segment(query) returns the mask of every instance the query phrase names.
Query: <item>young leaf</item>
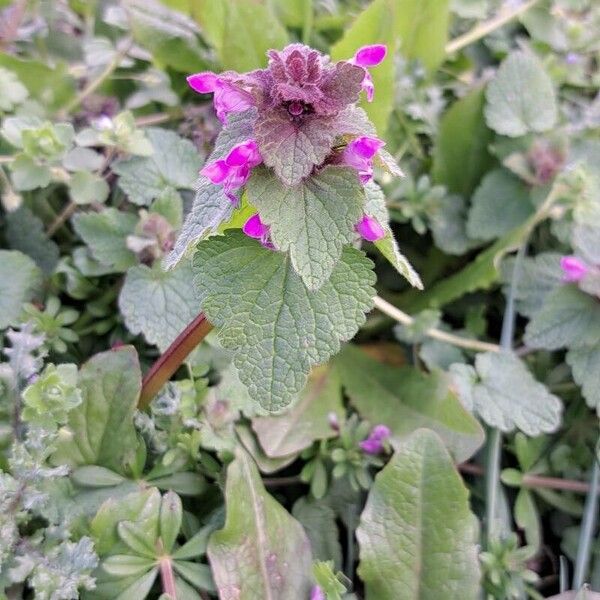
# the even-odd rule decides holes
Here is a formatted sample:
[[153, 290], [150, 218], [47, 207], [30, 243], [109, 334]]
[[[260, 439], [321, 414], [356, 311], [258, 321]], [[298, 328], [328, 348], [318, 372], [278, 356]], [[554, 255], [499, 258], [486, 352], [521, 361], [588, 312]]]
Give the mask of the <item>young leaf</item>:
[[360, 220], [365, 197], [363, 189], [354, 171], [348, 168], [332, 166], [292, 187], [285, 186], [274, 176], [264, 169], [257, 170], [248, 183], [247, 191], [249, 202], [258, 209], [262, 221], [271, 227], [271, 237], [276, 247], [282, 251], [289, 251], [294, 268], [309, 289], [317, 289], [327, 281], [341, 255], [343, 246], [352, 242], [355, 238], [354, 226]]
[[489, 352], [476, 355], [475, 368], [462, 364], [451, 365], [450, 370], [462, 401], [467, 408], [477, 413], [489, 425], [505, 432], [510, 432], [517, 428], [527, 435], [532, 436], [555, 431], [559, 427], [561, 420], [562, 404], [559, 398], [548, 392], [545, 386], [534, 379], [521, 360], [512, 353], [504, 352], [497, 353]]
[[82, 392], [83, 402], [69, 413], [68, 427], [73, 435], [70, 439], [61, 439], [53, 459], [56, 464], [68, 464], [73, 467], [81, 465], [100, 465], [119, 473], [126, 472], [126, 465], [134, 456], [138, 443], [133, 421], [141, 386], [141, 373], [136, 351], [131, 347], [126, 346], [121, 348], [98, 354], [84, 364], [80, 371], [78, 385]]
[[316, 440], [326, 439], [334, 436], [335, 432], [330, 426], [328, 416], [334, 413], [341, 423], [344, 419], [345, 413], [342, 402], [342, 394], [339, 376], [333, 366], [325, 365], [314, 369], [309, 377], [307, 385], [294, 405], [285, 412], [279, 415], [255, 418], [251, 424], [265, 453], [271, 457], [284, 457], [302, 450], [310, 445]]
[[531, 51], [514, 51], [503, 61], [486, 91], [487, 104], [485, 110], [487, 124], [498, 133], [512, 137], [518, 137], [530, 132], [541, 132], [552, 128], [557, 120], [557, 106], [555, 94], [551, 79], [544, 70], [542, 65]]
[[193, 273], [190, 261], [184, 260], [174, 270], [164, 272], [158, 262], [151, 268], [144, 265], [139, 265], [129, 269], [119, 296], [119, 307], [129, 331], [135, 335], [142, 333], [147, 341], [164, 351], [170, 344], [197, 315], [199, 311], [199, 302], [193, 280]]
[[235, 460], [228, 467], [225, 494], [227, 514], [224, 528], [212, 534], [209, 543], [208, 554], [219, 595], [224, 598], [233, 597], [234, 593], [246, 600], [263, 600], [267, 598], [308, 598], [311, 586], [311, 554], [309, 542], [300, 524], [289, 515], [282, 506], [265, 491], [257, 469], [251, 458], [244, 452], [238, 449]]
[[479, 589], [479, 576], [477, 539], [478, 533], [477, 521], [469, 509], [468, 491], [454, 467], [452, 460], [436, 434], [420, 428], [401, 444], [391, 460], [377, 476], [368, 498], [357, 533], [360, 550], [360, 561], [358, 572], [366, 587], [366, 600], [410, 600], [440, 598], [447, 600], [460, 600], [477, 597]]
[[241, 381], [247, 386], [251, 396], [267, 410], [276, 411], [286, 406], [303, 388], [310, 368], [325, 361], [339, 349], [340, 342], [351, 338], [365, 319], [364, 313], [372, 307], [374, 275], [371, 270], [371, 263], [360, 251], [347, 247], [328, 281], [317, 291], [307, 290], [285, 254], [269, 250], [239, 232], [228, 232], [223, 236], [200, 243], [193, 262], [203, 310], [214, 325], [221, 328], [219, 337], [224, 346], [232, 350]]
[[181, 500], [176, 493], [169, 491], [163, 496], [160, 511], [160, 522], [159, 526], [161, 539], [163, 543], [164, 552], [170, 554], [172, 550], [181, 527], [182, 519], [182, 505]]
[[37, 290], [42, 286], [42, 273], [31, 258], [18, 251], [0, 250], [0, 330], [12, 325], [18, 324], [22, 309], [24, 303], [32, 299]]
[[454, 393], [450, 392], [448, 380], [438, 371], [428, 375], [408, 367], [392, 367], [372, 359], [356, 346], [348, 345], [335, 360], [343, 384], [352, 403], [363, 417], [374, 424], [381, 423], [388, 426], [392, 432], [391, 442], [396, 448], [405, 437], [420, 427], [428, 427], [440, 436], [457, 462], [465, 461], [476, 452], [483, 442], [484, 434], [476, 419], [465, 410]]

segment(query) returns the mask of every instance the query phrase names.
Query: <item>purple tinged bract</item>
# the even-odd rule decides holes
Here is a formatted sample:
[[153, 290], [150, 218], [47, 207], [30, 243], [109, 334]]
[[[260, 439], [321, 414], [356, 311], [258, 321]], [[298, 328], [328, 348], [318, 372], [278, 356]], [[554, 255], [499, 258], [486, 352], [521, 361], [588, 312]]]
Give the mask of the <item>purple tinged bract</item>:
[[360, 136], [349, 143], [343, 151], [341, 159], [342, 164], [355, 168], [358, 172], [360, 180], [364, 184], [371, 180], [373, 176], [373, 159], [376, 154], [386, 143], [376, 137], [364, 136]]

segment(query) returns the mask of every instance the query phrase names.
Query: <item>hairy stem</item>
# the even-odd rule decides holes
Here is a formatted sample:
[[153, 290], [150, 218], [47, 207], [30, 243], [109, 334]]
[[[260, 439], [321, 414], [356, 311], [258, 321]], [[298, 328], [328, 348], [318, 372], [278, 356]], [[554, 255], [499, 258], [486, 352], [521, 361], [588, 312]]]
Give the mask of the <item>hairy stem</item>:
[[494, 17], [478, 24], [469, 31], [449, 42], [445, 48], [446, 54], [452, 54], [481, 39], [487, 35], [503, 26], [515, 18], [524, 13], [537, 4], [539, 0], [529, 0], [528, 2], [512, 7], [506, 7], [502, 10]]
[[204, 314], [200, 313], [182, 332], [156, 361], [143, 379], [142, 388], [138, 406], [141, 409], [145, 408], [152, 399], [177, 370], [192, 351], [203, 340], [213, 327]]

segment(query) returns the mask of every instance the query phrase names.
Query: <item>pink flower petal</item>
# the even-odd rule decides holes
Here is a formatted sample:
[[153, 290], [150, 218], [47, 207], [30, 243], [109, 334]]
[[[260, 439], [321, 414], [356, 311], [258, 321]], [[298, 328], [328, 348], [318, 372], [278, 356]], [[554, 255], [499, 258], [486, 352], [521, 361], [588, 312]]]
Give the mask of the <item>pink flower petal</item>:
[[258, 213], [256, 213], [248, 219], [242, 228], [242, 230], [247, 236], [258, 239], [262, 239], [267, 237], [269, 233], [269, 228], [267, 225], [263, 224]]
[[240, 143], [233, 147], [225, 159], [226, 163], [231, 166], [239, 166], [243, 165], [254, 166], [263, 162], [259, 152], [257, 143], [253, 140], [248, 140], [248, 141]]
[[374, 95], [374, 85], [371, 74], [365, 70], [365, 75], [362, 82], [361, 87], [366, 93], [368, 102], [372, 102]]
[[384, 59], [387, 53], [387, 47], [382, 44], [375, 44], [377, 45], [372, 45], [361, 47], [355, 54], [352, 62], [357, 65], [364, 67], [372, 67], [381, 63]]
[[370, 437], [376, 439], [381, 440], [385, 440], [390, 436], [391, 432], [389, 428], [386, 425], [381, 424], [377, 425], [371, 430]]
[[574, 256], [563, 256], [560, 260], [560, 265], [563, 271], [563, 281], [568, 282], [580, 282], [589, 272], [589, 267], [580, 259]]
[[367, 215], [366, 215], [355, 225], [355, 229], [366, 241], [374, 242], [384, 237], [385, 235], [385, 231], [381, 225], [373, 218]]
[[205, 94], [214, 92], [217, 86], [219, 80], [218, 76], [211, 72], [203, 72], [188, 76], [187, 79], [189, 86], [197, 92]]
[[215, 110], [219, 119], [224, 122], [227, 116], [231, 112], [240, 112], [248, 109], [254, 106], [253, 99], [249, 94], [227, 82], [222, 80], [218, 80], [215, 87], [215, 94], [213, 100]]
[[345, 151], [346, 152], [355, 154], [364, 159], [372, 159], [377, 152], [385, 145], [385, 142], [376, 137], [364, 136], [360, 136], [349, 143]]
[[200, 172], [200, 174], [206, 177], [214, 184], [218, 184], [223, 183], [226, 178], [230, 175], [231, 169], [224, 160], [218, 160], [204, 166], [204, 167]]
[[326, 600], [326, 597], [320, 586], [316, 585], [314, 585], [311, 590], [310, 600]]
[[379, 454], [383, 449], [383, 445], [381, 441], [368, 438], [360, 442], [359, 446], [365, 453], [373, 455]]

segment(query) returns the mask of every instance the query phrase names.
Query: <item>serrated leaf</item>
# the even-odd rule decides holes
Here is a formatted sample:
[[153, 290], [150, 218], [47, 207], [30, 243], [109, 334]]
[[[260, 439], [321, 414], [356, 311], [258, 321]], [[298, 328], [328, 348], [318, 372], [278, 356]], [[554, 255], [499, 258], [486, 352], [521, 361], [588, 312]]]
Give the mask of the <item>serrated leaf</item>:
[[487, 124], [498, 133], [512, 137], [517, 137], [530, 132], [540, 132], [549, 130], [555, 125], [557, 118], [557, 104], [552, 82], [540, 62], [532, 52], [519, 50], [511, 53], [502, 63], [486, 91], [486, 100], [485, 115]]
[[600, 343], [600, 304], [597, 299], [581, 291], [574, 285], [561, 285], [547, 296], [543, 306], [533, 317], [527, 326], [525, 334], [525, 343], [532, 348], [543, 348], [549, 350], [553, 350], [564, 347], [577, 348], [594, 346]]
[[595, 408], [600, 416], [600, 343], [594, 346], [573, 348], [569, 350], [566, 356], [566, 361], [571, 367], [574, 380], [582, 389], [582, 393], [590, 408]]
[[259, 210], [262, 221], [271, 227], [271, 237], [277, 249], [290, 253], [292, 265], [309, 289], [317, 289], [327, 281], [341, 255], [343, 246], [352, 242], [355, 238], [354, 226], [360, 220], [365, 197], [363, 189], [354, 171], [348, 168], [332, 166], [292, 187], [283, 184], [265, 169], [256, 170], [247, 185], [248, 200]]
[[509, 432], [517, 428], [527, 435], [534, 436], [555, 431], [561, 423], [562, 404], [559, 398], [548, 392], [545, 386], [534, 379], [521, 360], [510, 352], [489, 352], [477, 354], [474, 368], [468, 365], [458, 364], [450, 366], [450, 372], [462, 401], [467, 408], [480, 415], [484, 422], [505, 432]]
[[309, 542], [300, 524], [274, 499], [266, 492], [255, 464], [245, 452], [238, 450], [234, 461], [228, 466], [225, 496], [227, 514], [224, 528], [213, 533], [209, 541], [208, 554], [215, 582], [221, 598], [232, 598], [236, 596], [245, 600], [308, 598], [311, 587], [311, 554]]
[[48, 186], [52, 179], [52, 174], [49, 167], [38, 164], [31, 158], [23, 154], [19, 154], [10, 164], [12, 182], [17, 191], [28, 191], [40, 188], [44, 188]]
[[360, 549], [360, 561], [358, 572], [366, 587], [366, 600], [429, 600], [435, 598], [454, 600], [476, 598], [479, 591], [478, 528], [476, 519], [469, 509], [469, 493], [442, 443], [435, 433], [420, 428], [401, 444], [391, 460], [377, 476], [371, 490], [356, 533]]
[[416, 428], [425, 427], [437, 432], [458, 463], [472, 456], [483, 443], [484, 433], [476, 419], [465, 410], [455, 394], [451, 392], [447, 378], [439, 372], [425, 374], [409, 367], [393, 367], [374, 360], [357, 347], [348, 345], [335, 360], [343, 384], [351, 402], [362, 416], [373, 424], [385, 424], [392, 430], [392, 445], [397, 448]]
[[0, 330], [12, 325], [18, 325], [23, 304], [31, 300], [41, 287], [42, 281], [42, 273], [31, 258], [18, 251], [0, 250]]
[[82, 393], [83, 400], [81, 404], [70, 411], [68, 425], [72, 437], [60, 440], [53, 458], [54, 463], [68, 465], [74, 467], [82, 465], [100, 465], [121, 474], [127, 472], [127, 465], [134, 457], [138, 442], [133, 420], [141, 388], [141, 372], [136, 351], [129, 345], [96, 355], [83, 365], [79, 373], [78, 386]]
[[57, 244], [49, 238], [45, 231], [43, 222], [27, 207], [23, 205], [18, 209], [5, 215], [6, 224], [5, 235], [11, 248], [18, 250], [31, 257], [47, 276], [52, 273], [59, 259], [59, 250]]
[[487, 149], [492, 139], [492, 131], [486, 126], [483, 113], [484, 99], [483, 88], [478, 88], [454, 102], [441, 118], [433, 152], [432, 176], [435, 183], [445, 185], [450, 192], [469, 197], [482, 176], [492, 163], [492, 158]]
[[306, 386], [297, 402], [285, 412], [279, 415], [255, 418], [252, 422], [252, 426], [265, 453], [271, 457], [284, 457], [300, 451], [309, 446], [316, 440], [327, 439], [336, 435], [329, 423], [328, 415], [335, 414], [339, 422], [343, 422], [345, 414], [342, 402], [341, 384], [337, 372], [330, 366], [322, 366], [313, 370]]
[[329, 280], [317, 291], [307, 290], [285, 254], [269, 250], [239, 232], [228, 232], [223, 236], [200, 243], [194, 261], [194, 267], [203, 310], [214, 325], [221, 328], [219, 338], [225, 347], [232, 350], [241, 381], [247, 386], [252, 398], [267, 410], [276, 411], [286, 406], [303, 388], [310, 368], [325, 361], [339, 349], [340, 342], [351, 338], [365, 319], [364, 315], [372, 306], [374, 276], [371, 270], [372, 263], [358, 250], [346, 247]]
[[149, 128], [145, 131], [154, 151], [150, 157], [134, 157], [118, 162], [112, 166], [113, 172], [120, 176], [119, 185], [128, 196], [129, 201], [139, 205], [148, 205], [154, 199], [161, 195], [168, 186], [174, 189], [195, 189], [199, 170], [202, 164], [202, 158], [193, 143], [179, 136], [175, 132], [158, 128]]
[[469, 212], [467, 224], [467, 234], [473, 239], [488, 241], [501, 236], [505, 234], [525, 221], [533, 212], [533, 206], [530, 200], [528, 190], [520, 180], [505, 169], [495, 169], [486, 175], [472, 197], [472, 204]]
[[187, 260], [182, 262], [172, 271], [164, 271], [158, 262], [151, 268], [142, 264], [128, 269], [119, 297], [119, 308], [129, 331], [135, 335], [143, 334], [148, 343], [156, 345], [163, 352], [183, 330], [199, 313], [199, 301], [193, 281], [193, 274], [191, 263]]
[[121, 212], [114, 208], [107, 208], [99, 213], [76, 214], [73, 218], [73, 226], [76, 232], [89, 248], [93, 257], [102, 264], [112, 268], [117, 272], [121, 272], [137, 263], [134, 253], [126, 247], [126, 236], [133, 234], [138, 220], [137, 216], [127, 213]]
[[73, 173], [69, 182], [69, 190], [71, 198], [76, 204], [82, 205], [89, 204], [94, 202], [101, 203], [105, 202], [108, 197], [110, 189], [106, 181], [101, 177], [89, 171], [83, 170]]

